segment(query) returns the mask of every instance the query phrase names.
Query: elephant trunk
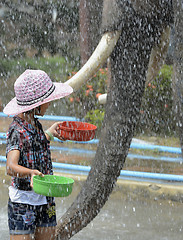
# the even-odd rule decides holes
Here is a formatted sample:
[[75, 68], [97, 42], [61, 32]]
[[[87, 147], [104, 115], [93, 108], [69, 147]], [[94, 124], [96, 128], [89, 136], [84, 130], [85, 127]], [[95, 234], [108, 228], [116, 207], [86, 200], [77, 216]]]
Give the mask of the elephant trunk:
[[147, 20], [137, 16], [122, 32], [115, 48], [111, 55], [111, 59], [112, 77], [107, 98], [106, 110], [103, 125], [103, 130], [100, 138], [100, 142], [96, 154], [95, 159], [91, 167], [88, 177], [75, 201], [59, 221], [58, 223], [56, 235], [57, 239], [69, 239], [89, 223], [98, 213], [107, 200], [114, 187], [121, 170], [125, 161], [131, 142], [137, 122], [138, 122], [141, 102], [145, 86], [146, 72], [150, 56], [151, 49], [160, 33], [157, 26], [155, 28]]

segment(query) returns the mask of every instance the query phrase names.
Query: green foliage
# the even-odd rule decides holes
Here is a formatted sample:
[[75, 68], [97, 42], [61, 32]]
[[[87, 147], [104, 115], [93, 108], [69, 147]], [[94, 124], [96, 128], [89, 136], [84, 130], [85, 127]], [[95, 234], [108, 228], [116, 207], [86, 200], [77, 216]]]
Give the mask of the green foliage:
[[160, 78], [164, 79], [164, 83], [166, 80], [171, 81], [172, 77], [173, 70], [173, 66], [171, 65], [164, 65], [161, 69], [159, 73], [158, 79], [159, 78]]
[[[173, 67], [165, 64], [154, 81], [150, 83], [146, 86], [144, 95], [141, 107], [140, 116], [140, 120], [136, 130], [136, 133], [157, 134], [163, 134], [172, 135], [175, 131], [175, 121], [173, 109], [172, 83], [172, 75]], [[91, 123], [96, 125], [100, 130], [104, 116], [104, 108], [98, 102], [97, 98], [97, 94], [102, 94], [107, 92], [107, 69], [100, 69], [96, 75], [90, 80], [90, 85], [83, 86], [79, 91], [75, 93], [68, 99], [69, 107], [70, 111], [74, 112], [76, 117], [82, 118]], [[75, 74], [75, 72], [72, 72], [71, 76]]]
[[16, 59], [8, 60], [10, 59], [1, 59], [0, 62], [0, 73], [2, 76], [5, 75], [16, 76], [20, 74], [26, 70], [27, 69], [40, 69], [48, 73], [49, 76], [56, 81], [60, 81], [65, 82], [65, 81], [70, 70], [72, 68], [66, 60], [65, 58], [58, 56], [53, 56], [55, 57], [43, 58], [44, 57], [36, 58], [22, 58], [18, 60]]
[[2, 76], [7, 75], [7, 73], [11, 71], [11, 64], [10, 66], [9, 61], [7, 61], [0, 59], [0, 75]]
[[[74, 92], [70, 98], [68, 98], [68, 100], [69, 110], [74, 113], [77, 117], [81, 118], [85, 118], [87, 114], [87, 119], [89, 122], [90, 120], [88, 113], [88, 112], [92, 111], [97, 110], [100, 112], [104, 111], [103, 106], [98, 103], [98, 96], [106, 92], [107, 90], [107, 83], [106, 85], [107, 77], [107, 69], [100, 69], [93, 77], [90, 81], [89, 84], [85, 85], [75, 93]], [[72, 74], [68, 77], [70, 78], [77, 72], [72, 72]], [[96, 116], [99, 116], [99, 112], [98, 115]]]
[[[175, 115], [173, 110], [172, 81], [172, 75], [173, 67], [165, 65], [161, 70], [157, 78], [146, 87], [141, 107], [140, 116], [140, 120], [135, 133], [160, 134], [172, 135], [175, 131], [176, 124], [175, 123]], [[100, 69], [93, 77], [87, 85], [85, 85], [79, 90], [64, 100], [65, 101], [64, 105], [68, 107], [67, 111], [71, 113], [72, 116], [78, 117], [97, 126], [99, 130], [100, 130], [104, 116], [104, 106], [98, 103], [98, 97], [99, 95], [107, 92], [107, 69]], [[0, 75], [9, 78], [17, 77], [19, 75], [26, 69], [42, 69], [48, 73], [54, 81], [60, 81], [64, 82], [77, 72], [70, 72], [73, 67], [65, 58], [58, 56], [46, 58], [20, 58], [19, 60], [13, 59], [12, 60], [4, 59], [0, 59]]]
[[148, 133], [152, 132], [160, 134], [162, 133], [171, 134], [175, 131], [175, 123], [173, 107], [172, 85], [172, 74], [173, 68], [172, 66], [164, 65], [159, 74], [153, 82], [149, 83], [146, 87], [142, 103], [141, 109], [141, 113], [140, 122], [137, 128], [137, 132], [141, 132], [146, 131], [144, 132]]
[[92, 110], [88, 112], [84, 118], [87, 121], [97, 126], [98, 129], [100, 130], [102, 126], [102, 124], [104, 117], [104, 110], [96, 109], [97, 110]]

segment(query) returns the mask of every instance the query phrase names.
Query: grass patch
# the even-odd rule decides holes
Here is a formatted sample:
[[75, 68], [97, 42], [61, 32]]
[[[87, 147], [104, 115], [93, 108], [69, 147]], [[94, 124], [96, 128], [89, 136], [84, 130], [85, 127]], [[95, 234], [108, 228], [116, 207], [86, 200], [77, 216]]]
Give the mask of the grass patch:
[[169, 146], [174, 147], [180, 147], [180, 142], [178, 137], [170, 136], [166, 137], [168, 136], [158, 136], [158, 133], [156, 136], [140, 135], [135, 136], [135, 138], [137, 138], [144, 141], [149, 142], [151, 145], [151, 143], [155, 145]]

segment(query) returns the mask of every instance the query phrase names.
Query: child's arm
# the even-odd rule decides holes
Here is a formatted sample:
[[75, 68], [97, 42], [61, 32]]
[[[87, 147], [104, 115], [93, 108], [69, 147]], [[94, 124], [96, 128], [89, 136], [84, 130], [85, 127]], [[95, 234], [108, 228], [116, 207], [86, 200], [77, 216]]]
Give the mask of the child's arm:
[[59, 124], [62, 124], [62, 122], [57, 122], [55, 123], [48, 129], [47, 130], [46, 132], [45, 130], [45, 134], [48, 141], [53, 140], [50, 138], [55, 137], [63, 141], [66, 140], [60, 135], [60, 131]]
[[27, 168], [20, 165], [18, 163], [20, 155], [20, 151], [18, 150], [12, 150], [7, 154], [7, 158], [6, 169], [8, 175], [12, 176], [21, 177], [25, 177], [30, 176], [31, 178], [31, 187], [33, 186], [32, 181], [33, 183], [33, 176], [36, 175], [44, 176], [40, 171]]

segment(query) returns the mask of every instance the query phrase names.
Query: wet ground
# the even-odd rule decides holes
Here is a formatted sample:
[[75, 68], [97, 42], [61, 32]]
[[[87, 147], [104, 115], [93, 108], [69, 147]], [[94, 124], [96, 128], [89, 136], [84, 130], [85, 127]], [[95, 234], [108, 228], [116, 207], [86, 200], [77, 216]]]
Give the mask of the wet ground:
[[[115, 240], [119, 239], [136, 240], [182, 240], [183, 220], [182, 211], [183, 207], [181, 202], [163, 200], [154, 200], [154, 198], [144, 198], [143, 195], [133, 198], [128, 192], [124, 193], [121, 187], [116, 187], [106, 204], [97, 217], [84, 229], [72, 238], [74, 240], [91, 240], [95, 239], [102, 240]], [[9, 177], [5, 176], [1, 167], [0, 184], [0, 199], [1, 203], [0, 212], [0, 223], [1, 239], [5, 240], [9, 238], [7, 220], [7, 205], [8, 195]], [[72, 194], [66, 198], [56, 198], [57, 208], [57, 218], [61, 218], [77, 195], [81, 187], [82, 183], [81, 181], [76, 181], [74, 185]]]

